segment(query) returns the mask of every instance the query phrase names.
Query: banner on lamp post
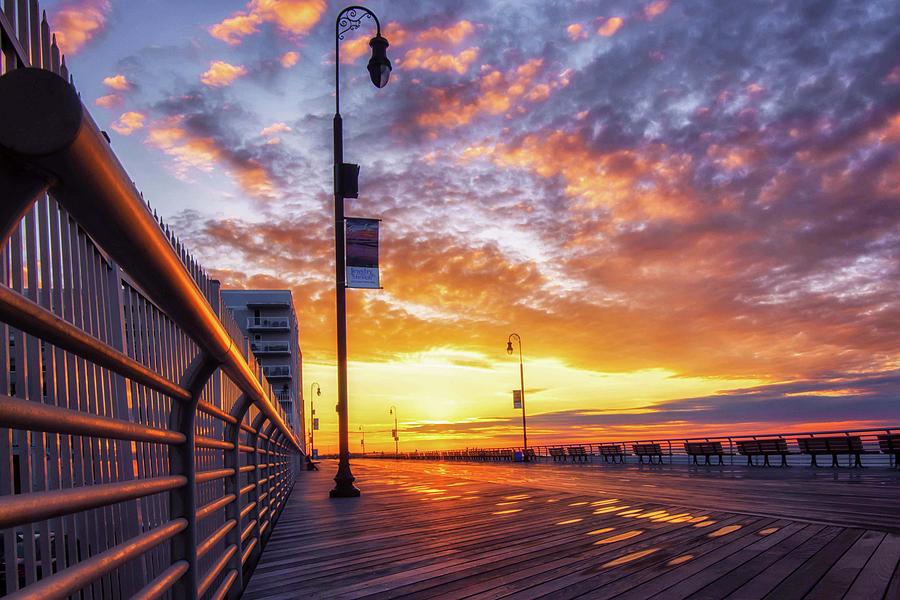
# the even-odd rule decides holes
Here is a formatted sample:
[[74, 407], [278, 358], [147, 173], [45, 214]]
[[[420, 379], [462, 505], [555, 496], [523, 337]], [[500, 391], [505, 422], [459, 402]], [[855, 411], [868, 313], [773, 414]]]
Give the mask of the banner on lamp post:
[[346, 266], [346, 288], [380, 289], [379, 264], [379, 219], [347, 218], [345, 222]]
[[314, 418], [313, 423], [313, 430], [315, 431], [319, 430], [319, 420], [318, 418]]
[[522, 394], [521, 390], [513, 390], [513, 401], [514, 409], [522, 409]]

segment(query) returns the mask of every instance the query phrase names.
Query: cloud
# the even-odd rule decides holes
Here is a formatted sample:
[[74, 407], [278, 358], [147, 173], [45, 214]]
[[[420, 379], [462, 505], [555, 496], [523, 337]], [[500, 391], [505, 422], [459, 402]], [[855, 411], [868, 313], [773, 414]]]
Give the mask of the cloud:
[[603, 22], [603, 24], [598, 28], [597, 33], [604, 37], [612, 37], [621, 28], [625, 21], [620, 17], [611, 17]]
[[296, 37], [307, 34], [319, 21], [326, 8], [325, 0], [252, 0], [243, 12], [239, 12], [208, 28], [210, 35], [231, 45], [239, 45], [243, 38], [256, 33], [262, 24], [273, 23], [281, 33]]
[[64, 54], [71, 55], [78, 53], [86, 44], [102, 32], [106, 26], [107, 16], [111, 8], [110, 0], [74, 0], [62, 4], [51, 17], [50, 21], [59, 48]]
[[129, 136], [135, 131], [143, 129], [146, 117], [143, 113], [130, 111], [123, 114], [114, 122], [109, 126], [116, 132], [124, 136]]
[[587, 39], [588, 35], [583, 25], [577, 23], [573, 23], [566, 28], [566, 32], [569, 38], [573, 41], [575, 41], [583, 39]]
[[[474, 119], [482, 115], [500, 115], [510, 110], [520, 98], [533, 102], [545, 100], [549, 93], [534, 92], [535, 81], [541, 73], [544, 63], [543, 59], [532, 59], [516, 67], [505, 71], [490, 69], [481, 75], [475, 82], [455, 87], [437, 87], [430, 90], [430, 97], [425, 109], [414, 117], [419, 126], [429, 128], [455, 128], [469, 123]], [[547, 86], [547, 90], [566, 85], [567, 79], [562, 77], [552, 84]]]
[[109, 88], [120, 92], [132, 89], [132, 85], [124, 75], [118, 74], [113, 76], [109, 76], [103, 79], [102, 83]]
[[95, 100], [95, 105], [105, 108], [110, 109], [122, 103], [123, 101], [122, 97], [118, 94], [110, 94], [99, 97]]
[[669, 4], [669, 0], [656, 0], [648, 4], [644, 9], [644, 15], [649, 19], [653, 19], [664, 13], [668, 8]]
[[233, 65], [223, 61], [215, 61], [210, 64], [210, 68], [201, 75], [201, 82], [206, 85], [212, 87], [224, 87], [230, 85], [234, 80], [247, 74], [246, 67]]
[[271, 136], [279, 133], [288, 132], [292, 130], [290, 126], [283, 122], [277, 122], [268, 126], [261, 130], [260, 135], [265, 136]]
[[472, 34], [475, 30], [474, 24], [467, 20], [461, 20], [451, 25], [443, 28], [439, 27], [432, 27], [415, 35], [418, 42], [435, 42], [453, 45], [457, 45]]
[[414, 48], [407, 52], [398, 65], [403, 69], [422, 69], [434, 72], [453, 71], [459, 74], [464, 74], [468, 68], [478, 57], [479, 50], [473, 47], [464, 50], [457, 54], [443, 53], [430, 48]]
[[285, 68], [290, 68], [297, 64], [299, 57], [299, 53], [294, 51], [288, 51], [281, 56], [279, 60], [280, 64]]

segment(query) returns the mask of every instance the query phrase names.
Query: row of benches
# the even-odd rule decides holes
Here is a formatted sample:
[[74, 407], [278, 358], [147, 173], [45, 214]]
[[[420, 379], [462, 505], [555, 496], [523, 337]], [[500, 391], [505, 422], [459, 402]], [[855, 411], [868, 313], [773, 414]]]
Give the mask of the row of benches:
[[[754, 457], [762, 457], [764, 466], [770, 466], [770, 457], [781, 457], [780, 466], [788, 466], [788, 456], [797, 454], [810, 455], [812, 466], [819, 466], [817, 456], [832, 456], [832, 467], [839, 467], [838, 456], [850, 456], [850, 466], [862, 467], [861, 455], [866, 454], [878, 454], [879, 450], [866, 450], [860, 436], [844, 436], [797, 438], [796, 442], [799, 452], [791, 451], [785, 438], [738, 440], [733, 442], [738, 455], [746, 456], [748, 466], [755, 466]], [[601, 456], [605, 462], [625, 462], [627, 454], [624, 444], [601, 444], [587, 448], [581, 445], [551, 447], [547, 450], [555, 462], [566, 462], [570, 457], [573, 462], [585, 462], [594, 456]], [[698, 459], [703, 458], [706, 465], [711, 465], [712, 458], [718, 458], [718, 464], [724, 464], [724, 457], [735, 455], [732, 451], [725, 449], [720, 441], [707, 441], [693, 442], [684, 442], [684, 449], [693, 464], [700, 464]], [[671, 450], [658, 443], [633, 443], [631, 447], [632, 453], [643, 465], [645, 457], [651, 465], [657, 459], [661, 464], [664, 456], [671, 456]], [[880, 453], [892, 455], [894, 466], [900, 466], [900, 434], [878, 435]]]

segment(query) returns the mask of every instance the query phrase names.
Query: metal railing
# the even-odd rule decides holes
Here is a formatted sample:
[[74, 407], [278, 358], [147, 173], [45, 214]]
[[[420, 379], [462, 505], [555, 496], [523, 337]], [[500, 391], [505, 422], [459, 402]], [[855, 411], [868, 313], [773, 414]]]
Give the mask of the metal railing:
[[[687, 452], [687, 444], [706, 443], [721, 444], [723, 463], [727, 465], [747, 465], [748, 457], [740, 452], [739, 442], [762, 440], [784, 440], [786, 463], [790, 466], [810, 465], [811, 456], [802, 452], [798, 440], [828, 437], [858, 437], [862, 445], [861, 461], [864, 466], [896, 467], [896, 452], [886, 450], [885, 438], [900, 434], [900, 426], [896, 427], [784, 433], [766, 433], [742, 435], [671, 438], [625, 439], [597, 442], [576, 441], [528, 446], [538, 460], [582, 460], [580, 453], [571, 453], [568, 449], [582, 449], [588, 458], [603, 461], [603, 446], [609, 453], [611, 446], [622, 450], [621, 463], [644, 463], [634, 452], [634, 445], [658, 445], [664, 464], [694, 464], [694, 457]], [[484, 447], [449, 450], [439, 450], [399, 453], [399, 459], [486, 461], [513, 461], [521, 457], [522, 446], [508, 447]], [[380, 454], [366, 454], [372, 458], [393, 458], [395, 453], [385, 452]], [[841, 459], [855, 455], [842, 452], [838, 454]], [[780, 465], [780, 454], [774, 452], [769, 456], [777, 456]], [[852, 465], [848, 459], [841, 464]], [[896, 446], [900, 441], [894, 437]]]
[[290, 347], [288, 343], [271, 343], [265, 344], [255, 343], [251, 343], [251, 349], [253, 353], [258, 355], [263, 354], [290, 354]]
[[271, 330], [285, 330], [290, 328], [289, 320], [285, 318], [272, 318], [250, 317], [247, 320], [247, 325], [248, 329]]
[[237, 598], [289, 495], [302, 457], [302, 447], [255, 361], [248, 362], [249, 350], [237, 325], [220, 300], [218, 286], [149, 210], [78, 96], [36, 0], [6, 1], [0, 14], [0, 247], [0, 573], [0, 590], [10, 598], [63, 598], [71, 595], [98, 598]]
[[291, 378], [291, 368], [288, 366], [263, 366], [263, 373], [266, 377], [275, 378]]

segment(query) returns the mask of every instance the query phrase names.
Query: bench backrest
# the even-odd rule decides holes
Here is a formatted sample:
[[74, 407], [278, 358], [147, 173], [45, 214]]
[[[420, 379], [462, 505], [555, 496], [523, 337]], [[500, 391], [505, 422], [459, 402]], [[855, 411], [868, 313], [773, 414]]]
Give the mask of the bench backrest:
[[654, 455], [654, 456], [662, 454], [660, 444], [654, 443], [646, 443], [644, 444], [633, 444], [632, 447], [635, 455], [639, 456]]
[[586, 455], [586, 452], [583, 446], [571, 446], [567, 448], [569, 456], [579, 456]]
[[599, 446], [599, 450], [601, 455], [619, 455], [624, 454], [624, 448], [620, 445], [612, 444], [610, 445], [603, 445]]
[[771, 439], [751, 440], [742, 440], [736, 441], [739, 453], [744, 455], [763, 454], [776, 454], [787, 453], [788, 449], [786, 440], [782, 438], [775, 438]]
[[549, 450], [551, 456], [564, 456], [565, 454], [564, 449], [562, 448], [554, 448], [550, 447]]
[[890, 454], [900, 452], [900, 434], [887, 434], [878, 436], [879, 446], [882, 452]]
[[834, 437], [826, 437], [798, 438], [798, 444], [802, 453], [811, 454], [846, 454], [864, 451], [860, 436], [836, 436]]
[[711, 442], [706, 441], [702, 442], [685, 442], [684, 444], [685, 452], [690, 455], [718, 455], [723, 454], [723, 450], [721, 442]]

